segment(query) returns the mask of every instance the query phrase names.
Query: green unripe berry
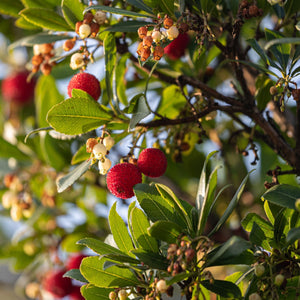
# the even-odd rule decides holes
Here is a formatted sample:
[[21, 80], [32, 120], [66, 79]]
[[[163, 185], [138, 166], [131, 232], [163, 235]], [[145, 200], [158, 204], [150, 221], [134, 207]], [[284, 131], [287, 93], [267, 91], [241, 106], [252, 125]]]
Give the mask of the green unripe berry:
[[276, 86], [271, 86], [269, 91], [272, 96], [276, 95], [278, 92], [278, 90]]
[[285, 279], [284, 275], [280, 274], [279, 274], [275, 276], [274, 283], [275, 285], [280, 287], [283, 283]]
[[261, 300], [261, 298], [259, 294], [257, 293], [251, 293], [253, 294], [249, 295], [249, 300]]
[[256, 265], [254, 269], [254, 272], [257, 277], [261, 277], [264, 273], [265, 271], [265, 267], [262, 265]]

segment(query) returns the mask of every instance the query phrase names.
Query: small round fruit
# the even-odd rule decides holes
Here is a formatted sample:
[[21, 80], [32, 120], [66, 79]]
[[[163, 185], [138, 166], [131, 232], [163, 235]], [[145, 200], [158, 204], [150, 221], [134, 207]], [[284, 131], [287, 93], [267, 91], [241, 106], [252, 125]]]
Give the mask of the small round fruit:
[[153, 40], [152, 36], [145, 36], [143, 39], [143, 47], [146, 48], [150, 48], [152, 44]]
[[71, 279], [67, 277], [63, 277], [63, 276], [66, 271], [66, 270], [62, 269], [64, 270], [52, 270], [47, 273], [43, 279], [42, 284], [43, 289], [50, 293], [53, 296], [58, 298], [62, 298], [66, 296], [71, 293], [73, 287]]
[[95, 13], [94, 17], [95, 21], [100, 25], [103, 25], [105, 23], [106, 19], [106, 13], [100, 10], [99, 10]]
[[66, 269], [68, 270], [75, 269], [79, 269], [80, 267], [80, 265], [83, 259], [87, 257], [87, 256], [81, 253], [77, 253], [70, 256], [67, 260], [66, 265]]
[[154, 30], [151, 35], [151, 36], [153, 40], [153, 41], [157, 43], [161, 40], [162, 36], [159, 30]]
[[158, 177], [162, 176], [165, 172], [167, 168], [167, 160], [165, 155], [160, 149], [154, 148], [148, 148], [143, 150], [140, 154], [138, 158], [138, 167], [143, 174], [150, 177]]
[[158, 290], [161, 293], [165, 293], [167, 291], [168, 287], [168, 285], [167, 285], [165, 280], [163, 279], [162, 279], [158, 281], [156, 285], [157, 292]]
[[258, 293], [253, 293], [249, 295], [249, 300], [261, 300], [262, 299]]
[[71, 98], [72, 96], [72, 90], [75, 89], [79, 89], [84, 91], [87, 93], [97, 101], [101, 94], [101, 90], [100, 83], [97, 78], [93, 75], [88, 73], [79, 73], [75, 75], [74, 75], [70, 81], [68, 87], [68, 94]]
[[144, 48], [141, 50], [140, 57], [141, 61], [145, 61], [150, 57], [151, 53], [151, 52], [150, 48]]
[[168, 17], [164, 19], [163, 24], [164, 28], [168, 29], [172, 26], [173, 26], [174, 21], [170, 18]]
[[107, 136], [103, 139], [103, 143], [107, 150], [110, 151], [113, 146], [114, 146], [115, 142], [115, 141], [111, 136]]
[[102, 175], [106, 175], [108, 171], [111, 167], [111, 163], [110, 159], [106, 158], [103, 160], [99, 160], [98, 164], [99, 172]]
[[74, 70], [80, 68], [84, 66], [84, 55], [81, 53], [75, 53], [71, 56], [70, 63], [70, 67]]
[[111, 300], [115, 300], [117, 297], [117, 295], [115, 291], [111, 291], [109, 294], [109, 299]]
[[16, 193], [10, 190], [9, 190], [5, 192], [4, 193], [2, 197], [2, 204], [3, 208], [7, 209], [11, 208], [12, 205], [17, 203], [18, 201], [18, 197]]
[[91, 37], [94, 37], [92, 38], [96, 37], [97, 33], [98, 34], [100, 27], [101, 26], [97, 23], [93, 22], [90, 24], [91, 30]]
[[126, 199], [130, 198], [134, 196], [133, 187], [137, 184], [142, 182], [142, 176], [141, 172], [138, 167], [132, 164], [128, 163], [120, 163], [111, 168], [106, 177], [107, 186], [111, 193], [117, 197], [122, 199]]
[[254, 272], [257, 277], [261, 277], [265, 272], [265, 267], [262, 265], [256, 265], [254, 269]]
[[33, 99], [35, 86], [35, 80], [26, 81], [29, 74], [29, 72], [25, 71], [23, 71], [21, 72], [14, 73], [3, 79], [2, 84], [2, 94], [4, 99], [8, 102], [13, 102], [19, 104], [25, 104], [29, 103]]
[[16, 222], [20, 221], [22, 217], [22, 209], [20, 205], [18, 204], [13, 204], [10, 210], [10, 215], [12, 220]]
[[269, 91], [272, 96], [276, 95], [278, 92], [278, 90], [276, 86], [271, 86]]
[[88, 37], [91, 33], [91, 29], [90, 25], [86, 24], [82, 24], [79, 28], [78, 33], [81, 39], [84, 39]]
[[98, 144], [94, 146], [93, 151], [93, 153], [96, 159], [100, 160], [104, 158], [107, 153], [107, 149], [106, 148], [102, 143], [98, 143]]
[[83, 23], [86, 24], [90, 24], [93, 20], [94, 16], [92, 12], [89, 11], [85, 13]]
[[77, 39], [69, 39], [65, 41], [63, 45], [64, 52], [65, 50], [66, 52], [71, 50], [75, 46], [76, 40]]
[[147, 34], [148, 30], [146, 26], [143, 26], [138, 29], [138, 34], [141, 39], [143, 39], [146, 35], [147, 37]]
[[164, 48], [158, 45], [159, 46], [156, 46], [154, 50], [153, 55], [154, 60], [159, 60], [163, 57], [164, 53]]
[[98, 144], [98, 140], [94, 138], [89, 138], [86, 143], [86, 152], [88, 153], [92, 153], [93, 151], [94, 146]]
[[165, 54], [171, 59], [174, 60], [178, 59], [183, 56], [187, 47], [189, 43], [189, 36], [186, 32], [185, 34], [181, 34], [175, 39], [167, 46], [164, 49]]
[[170, 27], [167, 31], [167, 35], [169, 40], [172, 40], [177, 38], [179, 34], [179, 31], [177, 27], [173, 25], [173, 26]]
[[120, 290], [119, 290], [118, 294], [118, 298], [121, 300], [126, 300], [128, 295], [127, 294], [126, 290], [122, 289]]
[[274, 284], [280, 287], [283, 283], [285, 279], [284, 275], [280, 274], [279, 274], [277, 275], [276, 275], [274, 280]]

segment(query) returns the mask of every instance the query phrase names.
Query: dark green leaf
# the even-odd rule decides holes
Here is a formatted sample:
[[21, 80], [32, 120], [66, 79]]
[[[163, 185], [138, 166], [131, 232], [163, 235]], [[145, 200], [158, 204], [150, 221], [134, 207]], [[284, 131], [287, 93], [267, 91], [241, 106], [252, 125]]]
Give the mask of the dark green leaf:
[[83, 11], [86, 6], [80, 1], [66, 0], [62, 0], [62, 1], [61, 5], [63, 14], [66, 20], [71, 27], [74, 28], [77, 21], [81, 21], [83, 18]]
[[177, 224], [173, 222], [167, 221], [157, 221], [149, 228], [149, 232], [151, 236], [155, 237], [155, 238], [166, 242], [171, 244], [172, 243], [176, 243], [178, 239], [179, 235], [183, 233], [183, 229]]
[[26, 8], [21, 11], [20, 14], [22, 16], [29, 22], [46, 29], [57, 31], [69, 31], [72, 29], [67, 23], [63, 17], [62, 17], [51, 9], [39, 8]]
[[93, 9], [111, 13], [114, 14], [126, 16], [133, 17], [140, 17], [144, 18], [153, 17], [153, 15], [149, 14], [144, 14], [131, 11], [117, 8], [108, 6], [97, 5], [94, 5], [87, 7], [84, 12], [84, 13], [88, 11]]
[[152, 12], [152, 8], [148, 6], [141, 0], [126, 0], [126, 2], [136, 7], [137, 8], [150, 14], [154, 14]]
[[130, 56], [130, 54], [123, 54], [119, 59], [116, 66], [115, 71], [114, 78], [114, 82], [113, 86], [114, 86], [116, 90], [115, 94], [116, 94], [118, 99], [122, 104], [127, 105], [128, 103], [126, 93], [126, 85], [125, 76], [127, 68], [127, 62]]
[[112, 206], [109, 213], [109, 223], [111, 231], [113, 235], [114, 240], [121, 251], [131, 256], [132, 256], [132, 253], [130, 252], [133, 248], [133, 246], [131, 238], [129, 234], [126, 226], [123, 220], [119, 215], [116, 210], [116, 206], [117, 202], [115, 202]]
[[267, 250], [271, 252], [271, 248], [264, 232], [256, 222], [253, 222], [253, 224], [249, 239], [254, 245], [262, 247]]
[[59, 193], [63, 192], [65, 190], [70, 186], [86, 172], [90, 167], [92, 163], [92, 161], [91, 160], [87, 160], [72, 170], [71, 172], [64, 176], [59, 178], [57, 181], [57, 189]]
[[106, 261], [106, 258], [93, 257], [83, 258], [80, 268], [80, 271], [85, 278], [91, 283], [98, 287], [108, 288], [113, 287], [117, 288], [131, 286], [136, 286], [140, 284], [140, 282], [133, 273], [132, 271], [126, 268], [121, 268], [117, 266], [113, 266], [103, 271], [103, 266]]
[[164, 12], [171, 17], [175, 16], [174, 15], [174, 1], [172, 0], [160, 0], [159, 3], [160, 7], [162, 10]]
[[24, 7], [20, 0], [13, 1], [7, 0], [1, 0], [0, 3], [0, 13], [6, 15], [8, 15], [14, 17], [18, 17], [19, 15], [19, 11], [23, 9]]
[[293, 244], [295, 242], [300, 239], [300, 227], [296, 227], [298, 228], [294, 228], [290, 229], [290, 230], [287, 235], [286, 240], [286, 244], [289, 245]]
[[75, 135], [85, 133], [94, 129], [95, 129], [111, 120], [112, 115], [103, 110], [101, 106], [95, 101], [91, 99], [87, 98], [70, 98], [52, 107], [49, 111], [47, 115], [47, 120], [52, 127], [57, 131], [66, 134]]
[[228, 298], [240, 299], [241, 297], [241, 292], [238, 286], [233, 283], [228, 281], [218, 280], [214, 280], [212, 284], [209, 280], [202, 280], [204, 281], [200, 281], [200, 284], [204, 286], [207, 289], [223, 297]]
[[280, 213], [276, 216], [274, 224], [274, 236], [275, 242], [279, 245], [283, 236], [284, 229], [287, 223], [287, 220], [284, 214], [284, 209], [285, 208], [281, 209]]
[[142, 21], [131, 20], [127, 20], [125, 21], [121, 21], [113, 25], [106, 28], [105, 29], [104, 31], [115, 32], [137, 32], [138, 29], [143, 26], [148, 25], [154, 25], [154, 23]]
[[68, 277], [84, 283], [88, 283], [88, 281], [84, 278], [80, 272], [80, 270], [78, 269], [72, 269], [68, 271], [64, 274], [64, 277]]
[[264, 110], [268, 102], [272, 99], [272, 95], [270, 93], [270, 89], [274, 84], [274, 83], [270, 78], [263, 74], [261, 74], [261, 75], [257, 77], [257, 79], [255, 83], [256, 89], [255, 96], [259, 110]]
[[91, 284], [89, 284], [81, 287], [81, 292], [85, 299], [88, 300], [109, 300], [109, 293], [115, 289], [104, 288], [100, 288], [95, 286]]
[[299, 187], [285, 184], [279, 184], [281, 185], [276, 185], [273, 187], [267, 190], [262, 196], [263, 201], [267, 200], [268, 201], [277, 205], [288, 208], [295, 209], [295, 202], [299, 197], [300, 199], [300, 189]]

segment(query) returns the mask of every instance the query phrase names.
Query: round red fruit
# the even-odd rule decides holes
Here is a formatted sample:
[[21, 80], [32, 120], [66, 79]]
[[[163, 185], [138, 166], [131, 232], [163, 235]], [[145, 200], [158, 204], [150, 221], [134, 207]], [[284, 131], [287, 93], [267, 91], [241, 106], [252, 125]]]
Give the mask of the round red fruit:
[[68, 87], [68, 93], [69, 97], [72, 97], [72, 90], [75, 89], [79, 89], [84, 91], [87, 93], [97, 101], [101, 94], [101, 90], [100, 83], [97, 78], [93, 75], [88, 73], [79, 73], [75, 75], [74, 75], [70, 81]]
[[71, 293], [73, 287], [71, 279], [67, 277], [63, 277], [63, 276], [66, 271], [66, 270], [62, 269], [64, 270], [59, 269], [61, 270], [52, 270], [47, 273], [44, 278], [42, 284], [43, 289], [50, 293], [51, 294], [55, 297], [60, 298], [62, 298], [66, 296]]
[[107, 180], [107, 186], [111, 193], [117, 197], [122, 199], [126, 199], [130, 198], [134, 196], [133, 187], [137, 184], [142, 182], [142, 176], [141, 172], [138, 167], [132, 164], [128, 163], [120, 163], [111, 168], [107, 175], [106, 182]]
[[73, 286], [72, 292], [69, 295], [69, 299], [72, 300], [82, 300], [86, 299], [81, 295], [80, 288], [82, 287], [78, 286]]
[[174, 60], [178, 59], [183, 56], [188, 45], [190, 39], [188, 34], [186, 33], [182, 33], [184, 34], [179, 34], [179, 36], [175, 39], [167, 46], [164, 49], [165, 54], [171, 59]]
[[29, 74], [27, 71], [21, 71], [23, 72], [18, 72], [10, 75], [3, 80], [2, 83], [2, 94], [5, 101], [21, 104], [26, 104], [30, 102], [33, 98], [34, 94], [35, 82], [33, 79], [27, 82], [27, 78]]
[[154, 148], [148, 148], [143, 150], [140, 154], [138, 158], [138, 167], [143, 174], [150, 177], [157, 177], [161, 176], [165, 173], [167, 166], [167, 160], [165, 155], [160, 149]]
[[85, 257], [87, 257], [86, 255], [79, 253], [80, 254], [75, 254], [70, 256], [67, 261], [66, 264], [66, 269], [68, 270], [75, 269], [79, 269], [81, 262]]

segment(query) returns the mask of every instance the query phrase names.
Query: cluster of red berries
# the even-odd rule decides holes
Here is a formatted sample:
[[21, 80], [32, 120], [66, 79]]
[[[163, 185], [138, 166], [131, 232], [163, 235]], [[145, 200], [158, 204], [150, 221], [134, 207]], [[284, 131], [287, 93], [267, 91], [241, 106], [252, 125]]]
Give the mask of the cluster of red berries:
[[36, 82], [35, 80], [28, 80], [29, 72], [27, 71], [22, 71], [13, 73], [7, 77], [2, 81], [2, 95], [4, 100], [10, 102], [15, 103], [20, 105], [27, 104], [33, 99], [35, 86]]
[[107, 180], [107, 186], [113, 195], [122, 199], [126, 199], [130, 198], [134, 196], [133, 187], [137, 184], [142, 182], [142, 173], [147, 176], [152, 177], [157, 177], [161, 176], [165, 173], [167, 166], [167, 160], [165, 155], [160, 149], [154, 148], [147, 148], [142, 151], [139, 156], [135, 164], [127, 162], [120, 163], [111, 168], [107, 175], [106, 182]]
[[36, 73], [40, 70], [44, 75], [49, 75], [51, 72], [52, 68], [55, 64], [56, 63], [50, 61], [53, 56], [54, 56], [54, 52], [53, 47], [54, 49], [54, 44], [52, 43], [48, 43], [44, 44], [38, 44], [34, 45], [33, 49], [34, 55], [31, 60], [32, 68], [32, 73]]
[[248, 0], [244, 0], [240, 3], [239, 12], [245, 19], [249, 19], [254, 17], [258, 17], [263, 15], [263, 13], [262, 9], [259, 9], [255, 4], [251, 4]]
[[101, 94], [101, 88], [99, 80], [93, 75], [89, 73], [82, 72], [73, 76], [70, 81], [68, 85], [68, 93], [69, 97], [72, 97], [72, 91], [73, 89], [77, 89], [85, 91], [87, 93], [97, 101], [99, 98]]
[[56, 269], [53, 269], [49, 271], [43, 276], [41, 284], [38, 282], [32, 282], [27, 285], [25, 291], [26, 295], [30, 298], [40, 298], [41, 296], [47, 298], [47, 293], [52, 298], [59, 299], [63, 299], [66, 295], [71, 300], [84, 300], [84, 298], [80, 292], [80, 286], [75, 284], [70, 278], [63, 276], [68, 271], [74, 269], [79, 269], [82, 259], [87, 256], [80, 253], [70, 256], [66, 262], [65, 267]]
[[[139, 28], [138, 31], [139, 38], [142, 40], [139, 44], [137, 49], [137, 53], [140, 57], [140, 60], [144, 62], [150, 57], [156, 60], [160, 60], [163, 56], [165, 52], [164, 44], [168, 41], [173, 41], [181, 35], [187, 32], [189, 28], [187, 23], [175, 24], [172, 18], [171, 18], [166, 15], [163, 20], [158, 19], [158, 24], [155, 26], [153, 31], [148, 30], [149, 26], [144, 26]], [[187, 45], [185, 41], [183, 47], [179, 43], [175, 43], [175, 47], [179, 46], [180, 49], [185, 49]], [[167, 49], [167, 53], [170, 53], [173, 46], [172, 45]], [[174, 57], [179, 58], [182, 54], [182, 50], [180, 50], [180, 56], [174, 54]], [[185, 39], [187, 39], [187, 35], [185, 35]]]

